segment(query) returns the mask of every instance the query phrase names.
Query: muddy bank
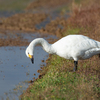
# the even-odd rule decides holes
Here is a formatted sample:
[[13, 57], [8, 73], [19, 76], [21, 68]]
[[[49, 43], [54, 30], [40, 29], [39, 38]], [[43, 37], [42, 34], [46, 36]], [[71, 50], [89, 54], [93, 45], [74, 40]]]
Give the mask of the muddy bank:
[[42, 14], [38, 13], [34, 14], [30, 13], [19, 13], [21, 14], [16, 14], [10, 17], [6, 18], [1, 18], [0, 21], [0, 29], [11, 30], [17, 30], [32, 31], [32, 32], [36, 31], [35, 25], [40, 23], [41, 22], [46, 18], [47, 18], [47, 15], [43, 13]]
[[[27, 39], [25, 39], [20, 35], [19, 34], [22, 34], [20, 32], [16, 31], [15, 33], [14, 31], [0, 30], [0, 47], [2, 47], [2, 46], [25, 46], [29, 44], [29, 41]], [[17, 32], [18, 32], [18, 33]], [[19, 34], [18, 34], [19, 33]]]
[[13, 39], [9, 39], [11, 38], [7, 39], [0, 39], [0, 46], [24, 46], [29, 44], [29, 42], [24, 40], [20, 40], [19, 38]]
[[[0, 46], [25, 46], [29, 44], [29, 43], [26, 38], [25, 40], [22, 35], [21, 38], [19, 34], [18, 36], [17, 33], [22, 33], [20, 34], [24, 33], [28, 33], [30, 37], [30, 32], [36, 32], [37, 28], [36, 30], [35, 25], [41, 23], [46, 17], [47, 19], [47, 15], [43, 13], [34, 13], [36, 14], [28, 13], [18, 13], [20, 14], [15, 14], [11, 16], [6, 18], [7, 17], [4, 17], [0, 18]], [[11, 36], [12, 33], [14, 36], [14, 37]], [[10, 33], [11, 33], [11, 34], [7, 34]]]
[[40, 33], [42, 34], [35, 32], [37, 33], [31, 32], [32, 33], [28, 32], [16, 31], [12, 31], [2, 30], [0, 33], [0, 47], [3, 46], [28, 46], [31, 41], [36, 38], [43, 38], [47, 40], [48, 42], [52, 44], [53, 43], [56, 41], [57, 41], [58, 38], [54, 35], [44, 34]]
[[[37, 32], [47, 34], [55, 35], [59, 37], [61, 37], [63, 33], [66, 29], [68, 23], [67, 22], [67, 18], [63, 17], [59, 16], [61, 17], [55, 17], [55, 19], [53, 19], [52, 20], [51, 15], [43, 13], [42, 14], [40, 13], [30, 14], [32, 13], [24, 13], [20, 14], [16, 14], [10, 17], [6, 18], [1, 18], [0, 21], [0, 29], [2, 34], [2, 29], [3, 31], [6, 30], [14, 31], [19, 30], [23, 32]], [[38, 28], [37, 26], [41, 26], [39, 29]], [[44, 23], [44, 27], [42, 27], [42, 26]]]
[[[37, 32], [37, 35], [41, 33], [41, 37], [48, 37], [48, 33], [49, 35], [48, 31], [45, 31], [45, 29], [37, 29], [36, 25], [42, 26], [41, 27], [43, 26], [38, 24], [42, 23], [40, 22], [46, 23], [44, 22], [43, 22], [48, 16], [48, 14], [42, 13], [34, 13], [36, 14], [28, 13], [18, 13], [20, 14], [16, 14], [12, 16], [5, 18], [0, 18], [0, 46], [25, 46], [29, 44], [29, 40], [28, 42], [26, 38], [25, 40], [22, 35], [21, 37], [21, 34], [26, 35], [23, 33], [27, 33], [30, 37], [32, 33], [33, 34], [36, 34]], [[50, 39], [50, 37], [48, 41], [51, 43], [53, 41], [55, 41], [51, 39], [53, 38]], [[10, 35], [13, 34], [15, 36]], [[18, 32], [19, 34], [19, 35], [17, 34]], [[10, 33], [12, 34], [8, 34], [9, 33]], [[12, 38], [15, 37], [17, 38]], [[47, 20], [48, 22], [48, 19]], [[43, 34], [44, 33], [46, 34]]]

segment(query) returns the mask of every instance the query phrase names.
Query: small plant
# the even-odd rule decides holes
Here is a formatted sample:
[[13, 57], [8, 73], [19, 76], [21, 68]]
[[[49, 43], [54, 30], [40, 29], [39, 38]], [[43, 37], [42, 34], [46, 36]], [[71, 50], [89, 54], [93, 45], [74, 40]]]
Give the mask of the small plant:
[[74, 28], [68, 27], [64, 33], [63, 32], [63, 36], [76, 34], [79, 34], [81, 29], [79, 28]]

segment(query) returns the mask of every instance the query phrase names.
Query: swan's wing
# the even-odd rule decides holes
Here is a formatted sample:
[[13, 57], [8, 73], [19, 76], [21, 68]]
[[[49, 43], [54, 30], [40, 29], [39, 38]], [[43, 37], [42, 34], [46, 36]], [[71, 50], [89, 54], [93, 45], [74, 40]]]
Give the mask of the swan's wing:
[[72, 55], [75, 57], [83, 58], [86, 59], [92, 57], [92, 56], [100, 53], [100, 42], [90, 39], [85, 39], [87, 40], [82, 41], [76, 45], [72, 48]]
[[100, 42], [96, 41], [85, 36], [79, 35], [72, 35], [65, 37], [61, 39], [52, 45], [52, 46], [54, 49], [56, 54], [58, 54], [58, 55], [67, 59], [67, 58], [71, 59], [69, 58], [82, 57], [85, 55], [89, 54], [89, 57], [94, 54], [96, 54], [100, 52]]
[[[63, 50], [67, 49], [67, 48], [72, 48], [72, 47], [75, 47], [77, 44], [81, 46], [81, 44], [80, 43], [82, 43], [84, 40], [89, 39], [88, 37], [82, 35], [68, 35], [68, 36], [64, 37], [53, 44], [52, 44], [52, 46], [55, 50], [59, 50], [60, 51], [62, 49]], [[60, 49], [60, 50], [59, 50]]]
[[100, 42], [96, 41], [92, 39], [87, 39], [82, 41], [81, 41], [77, 44], [75, 46], [76, 49], [83, 50], [87, 51], [87, 50], [95, 48], [100, 48]]

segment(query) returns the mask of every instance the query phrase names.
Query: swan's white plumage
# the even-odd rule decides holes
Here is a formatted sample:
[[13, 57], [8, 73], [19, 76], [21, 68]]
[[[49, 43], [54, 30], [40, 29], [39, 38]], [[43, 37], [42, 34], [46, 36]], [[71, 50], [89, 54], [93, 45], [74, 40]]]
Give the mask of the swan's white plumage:
[[53, 44], [52, 45], [54, 49], [55, 51], [56, 49], [56, 54], [67, 59], [73, 59], [77, 61], [78, 60], [82, 59], [86, 59], [92, 57], [92, 56], [100, 53], [100, 42], [94, 40], [82, 35], [69, 35], [59, 40]]
[[100, 54], [100, 42], [97, 41], [89, 38], [85, 36], [81, 35], [69, 35], [65, 37], [64, 37], [53, 44], [49, 44], [47, 41], [42, 38], [38, 38], [32, 41], [29, 45], [26, 50], [26, 54], [28, 57], [28, 53], [31, 55], [35, 54], [34, 53], [34, 49], [35, 45], [40, 44], [42, 45], [43, 49], [47, 52], [51, 54], [56, 54], [60, 56], [61, 57], [68, 59], [74, 59], [72, 60], [77, 61], [83, 59], [87, 59], [93, 56], [93, 55]]

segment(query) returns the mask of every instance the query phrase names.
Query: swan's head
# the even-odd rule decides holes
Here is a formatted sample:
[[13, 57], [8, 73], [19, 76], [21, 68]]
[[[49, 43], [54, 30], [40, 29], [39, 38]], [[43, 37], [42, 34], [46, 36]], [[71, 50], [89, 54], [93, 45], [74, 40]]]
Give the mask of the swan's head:
[[27, 57], [30, 58], [32, 63], [34, 63], [33, 51], [34, 50], [29, 47], [28, 46], [25, 52]]

